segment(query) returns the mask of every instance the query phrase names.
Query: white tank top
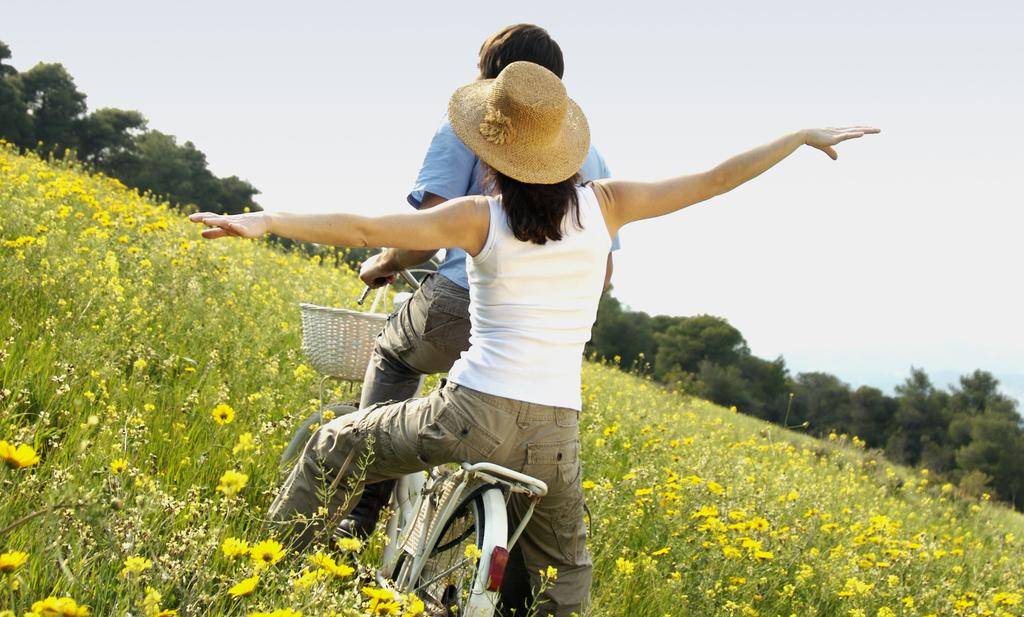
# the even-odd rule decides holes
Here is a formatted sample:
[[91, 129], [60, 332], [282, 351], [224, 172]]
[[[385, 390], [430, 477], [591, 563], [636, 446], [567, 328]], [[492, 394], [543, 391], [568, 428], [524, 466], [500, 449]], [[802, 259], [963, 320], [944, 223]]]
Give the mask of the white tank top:
[[499, 198], [489, 198], [490, 224], [485, 245], [478, 255], [467, 259], [467, 270], [470, 286], [471, 346], [452, 367], [448, 377], [453, 382], [479, 391], [512, 399], [581, 410], [580, 375], [584, 345], [590, 339], [604, 280], [611, 240], [596, 196], [589, 186], [577, 188], [582, 229], [575, 226], [570, 213], [564, 223], [562, 240], [541, 245], [520, 241], [513, 235]]

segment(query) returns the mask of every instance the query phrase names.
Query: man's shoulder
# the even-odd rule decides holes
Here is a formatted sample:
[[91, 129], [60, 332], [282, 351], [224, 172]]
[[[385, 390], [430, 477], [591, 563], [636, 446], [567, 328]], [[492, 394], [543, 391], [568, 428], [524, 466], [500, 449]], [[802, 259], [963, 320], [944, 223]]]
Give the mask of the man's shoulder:
[[448, 165], [453, 160], [460, 161], [462, 165], [472, 165], [477, 157], [456, 135], [446, 117], [439, 125], [431, 141], [424, 162], [425, 166], [434, 161], [446, 161]]
[[610, 177], [611, 173], [603, 157], [595, 145], [591, 142], [587, 156], [580, 171], [584, 181], [591, 181]]

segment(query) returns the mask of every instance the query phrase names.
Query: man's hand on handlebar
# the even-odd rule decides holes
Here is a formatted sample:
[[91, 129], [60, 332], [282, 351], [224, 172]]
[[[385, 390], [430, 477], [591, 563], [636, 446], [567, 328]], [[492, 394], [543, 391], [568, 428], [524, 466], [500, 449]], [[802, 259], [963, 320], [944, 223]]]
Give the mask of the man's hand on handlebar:
[[382, 257], [383, 252], [372, 256], [363, 262], [360, 269], [359, 277], [367, 287], [374, 289], [388, 284], [393, 283], [398, 273], [398, 269], [388, 267]]

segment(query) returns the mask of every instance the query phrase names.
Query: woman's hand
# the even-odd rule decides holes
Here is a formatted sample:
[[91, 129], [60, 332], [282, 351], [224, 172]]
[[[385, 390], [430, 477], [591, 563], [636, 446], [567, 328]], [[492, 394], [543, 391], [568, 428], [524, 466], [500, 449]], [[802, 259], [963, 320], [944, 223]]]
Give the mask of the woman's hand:
[[808, 129], [803, 131], [804, 144], [821, 150], [834, 160], [838, 159], [838, 154], [832, 147], [840, 142], [861, 137], [867, 134], [875, 134], [880, 132], [879, 128], [861, 126], [837, 128], [833, 127], [821, 129]]
[[250, 238], [257, 238], [269, 232], [269, 221], [266, 212], [256, 212], [233, 215], [220, 215], [208, 212], [201, 212], [189, 215], [189, 221], [203, 224], [211, 228], [203, 230], [202, 237], [210, 239], [231, 236]]

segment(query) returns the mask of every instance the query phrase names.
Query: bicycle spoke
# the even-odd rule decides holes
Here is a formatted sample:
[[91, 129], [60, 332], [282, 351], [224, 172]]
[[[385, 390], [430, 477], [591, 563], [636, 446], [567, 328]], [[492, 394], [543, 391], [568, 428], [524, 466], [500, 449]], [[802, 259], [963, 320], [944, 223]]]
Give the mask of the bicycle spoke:
[[446, 570], [439, 573], [432, 578], [425, 580], [421, 580], [421, 584], [412, 591], [418, 592], [424, 588], [436, 582], [471, 561], [467, 558], [465, 558]]

